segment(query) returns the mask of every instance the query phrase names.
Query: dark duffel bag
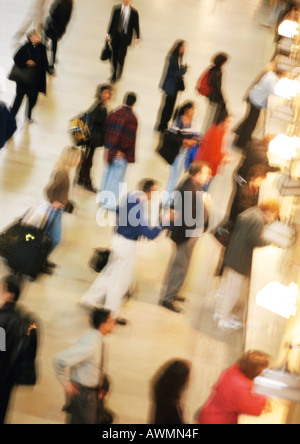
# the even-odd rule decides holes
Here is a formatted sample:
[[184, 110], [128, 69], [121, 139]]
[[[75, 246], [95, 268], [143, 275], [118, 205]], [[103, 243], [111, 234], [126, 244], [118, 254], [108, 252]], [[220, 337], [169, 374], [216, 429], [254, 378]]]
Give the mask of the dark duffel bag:
[[17, 272], [35, 279], [42, 270], [52, 246], [52, 239], [44, 233], [44, 230], [29, 226], [24, 226], [20, 225], [18, 228], [18, 234], [17, 239], [9, 250], [6, 256], [7, 262], [11, 269]]
[[99, 273], [104, 269], [108, 262], [110, 254], [110, 250], [106, 249], [96, 249], [90, 261], [90, 267], [98, 273]]

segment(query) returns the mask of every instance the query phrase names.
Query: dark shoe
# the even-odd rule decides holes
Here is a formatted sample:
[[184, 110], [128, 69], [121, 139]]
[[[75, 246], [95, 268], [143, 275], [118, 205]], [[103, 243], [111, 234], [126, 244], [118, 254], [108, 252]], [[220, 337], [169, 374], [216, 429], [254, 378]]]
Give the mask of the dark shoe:
[[176, 296], [174, 300], [178, 302], [180, 302], [184, 303], [186, 300], [186, 298], [182, 296]]
[[110, 80], [110, 83], [115, 84], [117, 82], [117, 78], [116, 75], [113, 75]]
[[93, 193], [97, 193], [97, 190], [93, 187], [92, 183], [88, 182], [86, 183], [84, 183], [83, 186], [85, 189]]
[[47, 260], [45, 265], [46, 267], [51, 269], [52, 267], [52, 269], [56, 268], [57, 265], [56, 264], [52, 262]]
[[49, 275], [53, 275], [53, 268], [48, 267], [46, 263], [42, 268], [41, 273]]
[[53, 65], [48, 67], [48, 72], [50, 75], [54, 75], [55, 73], [55, 69]]
[[173, 302], [163, 302], [161, 305], [166, 308], [176, 313], [180, 313], [184, 311], [180, 308], [175, 306]]
[[122, 326], [126, 326], [128, 322], [126, 319], [122, 318], [116, 318], [115, 323], [118, 325]]

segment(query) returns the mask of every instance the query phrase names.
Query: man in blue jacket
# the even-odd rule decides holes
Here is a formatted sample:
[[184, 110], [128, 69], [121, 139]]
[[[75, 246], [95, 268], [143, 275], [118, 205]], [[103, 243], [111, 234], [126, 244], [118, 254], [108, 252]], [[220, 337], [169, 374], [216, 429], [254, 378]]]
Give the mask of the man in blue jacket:
[[118, 222], [117, 227], [112, 239], [110, 249], [111, 251], [108, 263], [99, 276], [90, 288], [83, 296], [81, 300], [81, 305], [97, 308], [103, 307], [111, 311], [113, 318], [117, 320], [122, 299], [128, 292], [132, 279], [135, 267], [137, 242], [142, 238], [153, 240], [157, 238], [164, 229], [169, 227], [173, 217], [173, 211], [165, 213], [160, 225], [150, 228], [148, 222], [148, 217], [147, 206], [153, 195], [156, 190], [156, 184], [154, 180], [145, 180], [140, 187], [141, 191], [130, 193], [121, 203], [117, 211], [118, 217]]

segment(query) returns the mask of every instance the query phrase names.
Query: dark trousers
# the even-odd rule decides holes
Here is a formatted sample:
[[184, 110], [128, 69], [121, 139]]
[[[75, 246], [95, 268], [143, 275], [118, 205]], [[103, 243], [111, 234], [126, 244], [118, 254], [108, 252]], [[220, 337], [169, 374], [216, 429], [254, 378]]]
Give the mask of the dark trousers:
[[167, 274], [166, 280], [165, 287], [161, 295], [161, 302], [168, 303], [172, 303], [175, 299], [184, 283], [186, 277], [190, 266], [191, 261], [194, 248], [198, 239], [197, 237], [193, 238], [193, 237], [184, 242], [175, 246], [176, 249], [170, 262], [169, 267]]
[[235, 131], [238, 137], [235, 142], [235, 145], [240, 148], [245, 149], [248, 143], [251, 140], [252, 134], [256, 127], [260, 114], [261, 109], [255, 106], [250, 103], [247, 117], [244, 120], [238, 127]]
[[112, 47], [113, 53], [112, 57], [113, 73], [113, 78], [116, 80], [121, 78], [123, 70], [125, 61], [125, 60], [127, 53], [128, 45], [127, 40], [125, 35], [122, 35], [117, 32], [115, 36], [113, 37], [112, 42]]
[[32, 111], [37, 102], [38, 97], [38, 93], [35, 89], [25, 88], [19, 85], [17, 85], [16, 96], [14, 102], [12, 106], [11, 111], [14, 116], [16, 116], [21, 106], [24, 96], [28, 96], [27, 116], [30, 120], [31, 119]]
[[5, 381], [0, 382], [0, 425], [5, 423], [5, 419], [11, 394], [11, 392], [13, 388], [13, 384], [5, 380]]
[[58, 43], [58, 39], [53, 37], [51, 37], [52, 44], [51, 48], [52, 56], [52, 60], [50, 64], [50, 66], [54, 67], [56, 61], [57, 47]]
[[87, 146], [86, 147], [85, 152], [84, 152], [81, 165], [79, 171], [79, 181], [80, 181], [84, 184], [91, 184], [91, 171], [93, 163], [93, 159], [95, 151], [95, 147]]
[[97, 390], [86, 388], [81, 386], [79, 389], [79, 394], [74, 397], [71, 402], [70, 409], [70, 413], [69, 424], [97, 424], [98, 418], [98, 407], [99, 409], [98, 395], [99, 391]]
[[174, 110], [177, 97], [177, 93], [176, 96], [173, 96], [165, 95], [165, 99], [161, 115], [160, 122], [158, 127], [158, 131], [164, 132], [168, 127], [168, 124], [172, 117]]

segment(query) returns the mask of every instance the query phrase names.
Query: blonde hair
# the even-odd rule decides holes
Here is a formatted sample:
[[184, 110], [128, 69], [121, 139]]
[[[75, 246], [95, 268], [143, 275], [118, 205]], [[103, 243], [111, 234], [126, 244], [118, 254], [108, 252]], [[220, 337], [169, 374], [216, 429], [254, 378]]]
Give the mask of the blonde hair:
[[279, 200], [275, 199], [270, 199], [263, 202], [259, 205], [259, 207], [263, 212], [267, 212], [274, 213], [274, 214], [276, 217], [276, 219], [278, 219], [280, 214], [280, 205]]
[[73, 146], [69, 147], [66, 147], [63, 151], [57, 163], [56, 164], [56, 170], [59, 171], [65, 170], [69, 171], [74, 168], [79, 161], [81, 157], [81, 152], [77, 147]]

